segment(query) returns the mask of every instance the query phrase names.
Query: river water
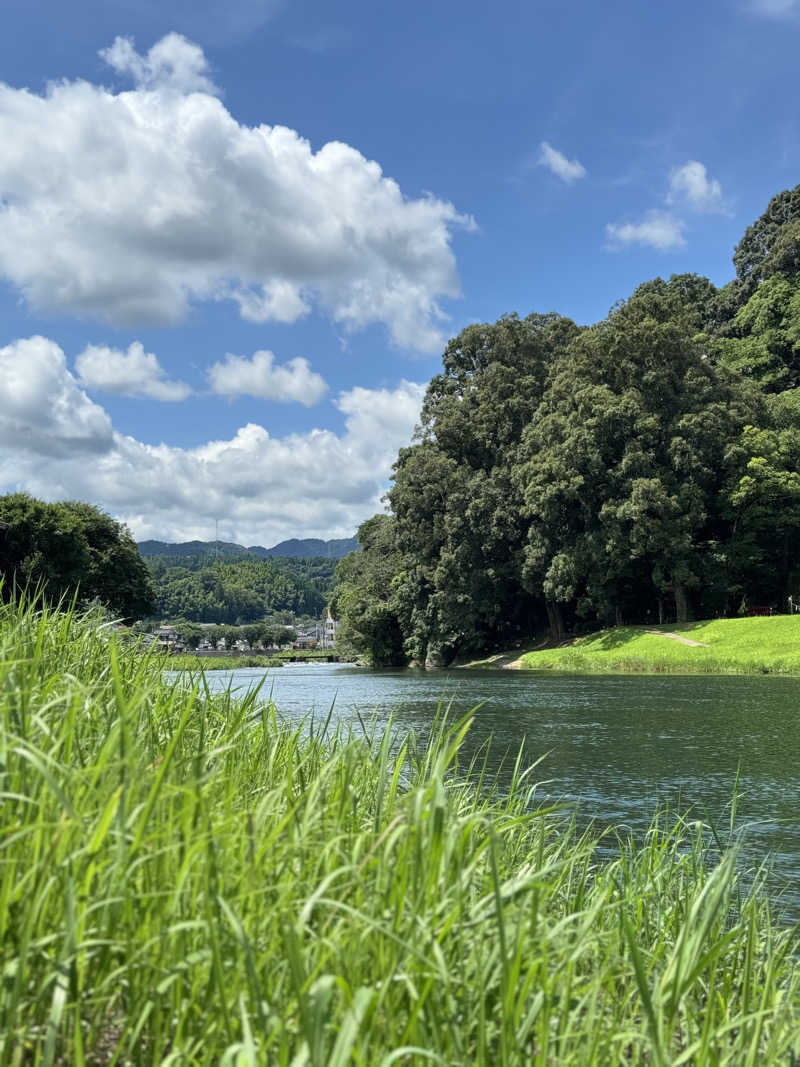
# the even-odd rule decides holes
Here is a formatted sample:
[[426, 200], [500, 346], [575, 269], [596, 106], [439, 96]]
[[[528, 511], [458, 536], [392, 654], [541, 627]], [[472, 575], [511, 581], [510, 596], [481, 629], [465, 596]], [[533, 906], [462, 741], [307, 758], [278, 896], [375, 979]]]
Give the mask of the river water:
[[541, 800], [560, 800], [577, 814], [579, 822], [627, 826], [635, 837], [643, 831], [656, 809], [663, 806], [721, 826], [727, 839], [733, 790], [739, 794], [736, 823], [743, 840], [745, 862], [756, 865], [769, 855], [772, 866], [770, 883], [789, 915], [800, 919], [800, 679], [763, 676], [569, 676], [516, 671], [373, 671], [346, 664], [291, 664], [265, 673], [262, 669], [208, 672], [211, 685], [245, 690], [263, 680], [262, 693], [273, 700], [281, 716], [295, 722], [326, 719], [360, 726], [359, 720], [383, 723], [391, 717], [399, 730], [413, 729], [424, 740], [442, 702], [451, 706], [451, 717], [474, 710], [474, 722], [462, 750], [466, 760], [491, 738], [490, 766], [501, 774], [524, 744], [523, 767], [543, 758], [533, 774]]

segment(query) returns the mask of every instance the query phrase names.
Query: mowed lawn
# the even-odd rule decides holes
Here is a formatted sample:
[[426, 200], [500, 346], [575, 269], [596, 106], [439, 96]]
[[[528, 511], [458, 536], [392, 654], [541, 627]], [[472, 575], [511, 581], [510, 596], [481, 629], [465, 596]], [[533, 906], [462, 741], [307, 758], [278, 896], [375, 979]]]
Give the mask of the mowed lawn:
[[[800, 615], [702, 621], [685, 624], [615, 627], [579, 639], [566, 647], [525, 653], [521, 658], [522, 669], [600, 672], [726, 673], [800, 673]], [[690, 645], [668, 634], [699, 643]]]

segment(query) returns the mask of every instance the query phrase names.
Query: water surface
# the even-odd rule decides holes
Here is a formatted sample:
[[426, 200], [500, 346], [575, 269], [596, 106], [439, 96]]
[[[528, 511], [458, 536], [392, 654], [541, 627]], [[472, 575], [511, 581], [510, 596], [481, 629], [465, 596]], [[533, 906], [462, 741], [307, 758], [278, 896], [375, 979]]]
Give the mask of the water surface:
[[[467, 758], [491, 737], [491, 765], [501, 773], [524, 744], [523, 767], [544, 756], [533, 775], [543, 799], [559, 799], [574, 807], [582, 824], [594, 819], [600, 826], [623, 824], [639, 835], [657, 808], [665, 805], [728, 829], [731, 800], [738, 777], [738, 826], [745, 826], [745, 859], [752, 864], [771, 854], [774, 870], [771, 885], [782, 894], [788, 911], [800, 918], [800, 679], [763, 676], [568, 676], [515, 671], [374, 671], [343, 664], [293, 664], [268, 672], [263, 689], [286, 719], [298, 722], [312, 716], [321, 723], [333, 707], [333, 719], [360, 726], [357, 719], [385, 721], [391, 716], [398, 728], [426, 736], [441, 701], [451, 704], [454, 716], [474, 709], [474, 723], [463, 748]], [[213, 687], [248, 688], [265, 677], [262, 668], [209, 673]]]

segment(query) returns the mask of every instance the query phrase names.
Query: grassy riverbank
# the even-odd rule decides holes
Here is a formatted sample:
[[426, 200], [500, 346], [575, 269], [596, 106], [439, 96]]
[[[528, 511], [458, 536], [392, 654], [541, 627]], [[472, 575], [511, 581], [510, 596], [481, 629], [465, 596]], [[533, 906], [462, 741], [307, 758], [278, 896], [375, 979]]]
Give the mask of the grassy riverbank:
[[260, 667], [265, 668], [279, 667], [283, 666], [283, 661], [275, 656], [216, 656], [212, 657], [187, 653], [164, 656], [163, 665], [165, 669], [175, 671], [222, 670], [226, 671]]
[[660, 626], [615, 627], [577, 640], [565, 647], [521, 654], [520, 667], [530, 669], [584, 672], [786, 674], [800, 674], [800, 615], [717, 620]]
[[204, 670], [237, 670], [247, 668], [266, 668], [280, 667], [287, 663], [306, 662], [320, 662], [341, 661], [335, 652], [324, 650], [289, 650], [265, 655], [253, 654], [231, 655], [204, 655], [200, 653], [189, 653], [167, 656], [164, 659], [165, 668], [171, 670], [189, 671]]
[[396, 749], [388, 735], [356, 738], [288, 730], [251, 694], [241, 702], [162, 681], [162, 657], [143, 655], [72, 615], [46, 617], [0, 606], [0, 1065], [37, 1064], [370, 1065], [419, 1065], [788, 1064], [800, 1056], [800, 986], [794, 934], [778, 927], [763, 896], [743, 892], [731, 854], [709, 853], [697, 824], [655, 822], [643, 847], [623, 846], [619, 859], [601, 858], [591, 835], [579, 836], [544, 810], [532, 810], [528, 779], [519, 773], [507, 797], [465, 783], [457, 772], [461, 727], [440, 733], [423, 753], [409, 740]]

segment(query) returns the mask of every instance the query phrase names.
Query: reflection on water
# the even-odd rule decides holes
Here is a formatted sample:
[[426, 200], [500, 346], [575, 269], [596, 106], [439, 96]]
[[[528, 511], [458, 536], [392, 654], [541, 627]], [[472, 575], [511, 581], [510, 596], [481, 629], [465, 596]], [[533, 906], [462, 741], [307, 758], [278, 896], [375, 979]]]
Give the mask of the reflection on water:
[[[474, 722], [462, 749], [466, 760], [491, 738], [490, 766], [501, 774], [524, 744], [523, 767], [545, 757], [534, 773], [542, 799], [558, 798], [574, 806], [581, 822], [593, 819], [600, 825], [623, 824], [638, 834], [661, 805], [714, 820], [728, 831], [731, 800], [738, 776], [738, 825], [746, 825], [746, 858], [755, 864], [771, 853], [774, 865], [773, 885], [783, 890], [789, 910], [800, 915], [800, 813], [797, 806], [800, 777], [800, 679], [767, 677], [723, 677], [557, 676], [511, 671], [371, 671], [341, 664], [295, 664], [268, 673], [262, 691], [272, 698], [281, 715], [290, 720], [324, 720], [333, 708], [333, 721], [351, 723], [392, 717], [398, 728], [425, 736], [442, 701], [451, 705], [453, 716], [475, 709]], [[212, 673], [208, 677], [214, 687], [248, 688], [263, 679], [263, 669]]]

